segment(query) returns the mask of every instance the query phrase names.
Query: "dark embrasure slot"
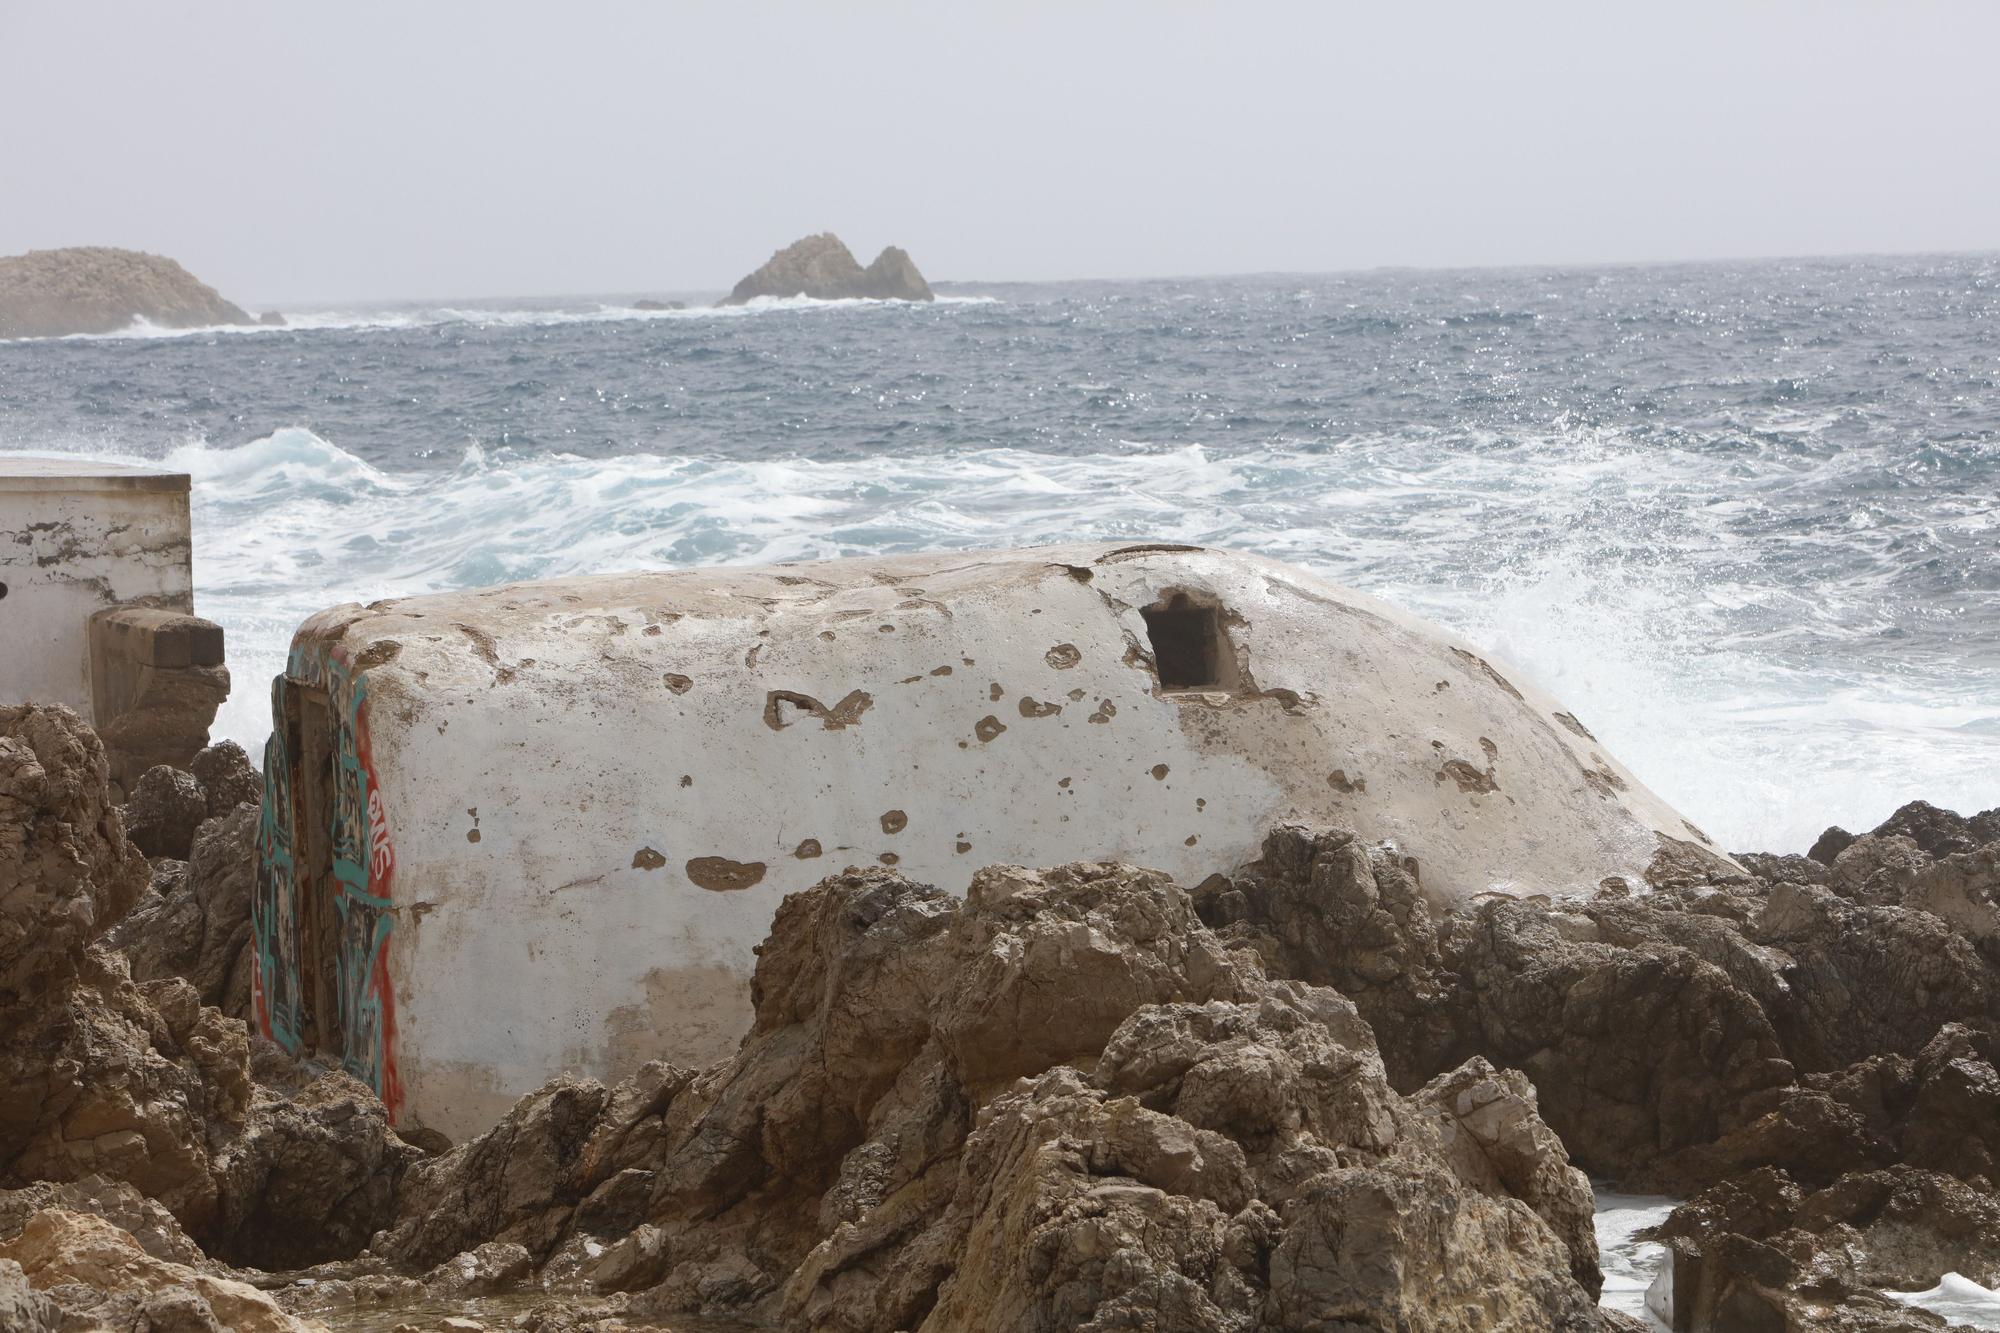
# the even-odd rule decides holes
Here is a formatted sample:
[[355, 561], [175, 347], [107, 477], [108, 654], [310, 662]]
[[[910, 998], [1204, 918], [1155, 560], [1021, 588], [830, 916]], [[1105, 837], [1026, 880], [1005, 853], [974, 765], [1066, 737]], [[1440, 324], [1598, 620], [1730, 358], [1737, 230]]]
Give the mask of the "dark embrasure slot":
[[1235, 672], [1222, 624], [1220, 607], [1195, 604], [1185, 593], [1174, 593], [1160, 606], [1142, 609], [1160, 686], [1167, 690], [1219, 690], [1232, 688]]

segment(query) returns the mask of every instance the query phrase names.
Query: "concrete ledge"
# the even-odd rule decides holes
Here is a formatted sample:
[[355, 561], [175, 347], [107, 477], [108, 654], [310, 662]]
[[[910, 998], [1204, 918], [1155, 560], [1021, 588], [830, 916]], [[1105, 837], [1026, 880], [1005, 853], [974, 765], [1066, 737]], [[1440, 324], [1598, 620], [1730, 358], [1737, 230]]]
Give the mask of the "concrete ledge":
[[184, 768], [208, 741], [208, 729], [230, 686], [224, 662], [224, 638], [221, 626], [188, 613], [143, 606], [111, 606], [91, 616], [88, 628], [90, 679], [95, 726], [107, 749], [114, 779], [129, 790], [146, 769], [162, 763]]
[[0, 458], [0, 491], [77, 493], [99, 491], [144, 491], [188, 493], [192, 485], [189, 474], [118, 463], [17, 456]]
[[90, 633], [94, 658], [99, 651], [142, 665], [175, 668], [221, 665], [225, 661], [223, 628], [214, 622], [182, 612], [143, 607], [119, 606], [100, 611], [92, 617]]

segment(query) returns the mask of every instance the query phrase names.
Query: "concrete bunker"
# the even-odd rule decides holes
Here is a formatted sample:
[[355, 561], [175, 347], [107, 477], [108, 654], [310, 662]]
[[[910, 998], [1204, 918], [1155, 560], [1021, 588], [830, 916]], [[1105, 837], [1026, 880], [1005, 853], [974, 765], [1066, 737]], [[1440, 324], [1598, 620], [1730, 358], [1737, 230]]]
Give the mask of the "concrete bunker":
[[128, 789], [147, 768], [163, 763], [185, 766], [207, 742], [209, 726], [229, 689], [222, 628], [193, 614], [192, 542], [188, 474], [125, 464], [30, 457], [0, 458], [0, 702], [62, 703], [90, 721], [105, 744], [114, 780]]
[[752, 955], [780, 899], [845, 866], [885, 865], [956, 892], [981, 864], [1120, 859], [1160, 867], [1188, 884], [1251, 859], [1267, 827], [1284, 820], [1344, 825], [1398, 846], [1440, 902], [1486, 892], [1590, 892], [1606, 874], [1640, 875], [1663, 841], [1700, 836], [1630, 775], [1556, 702], [1466, 645], [1392, 608], [1267, 559], [1189, 547], [1092, 545], [565, 579], [330, 609], [304, 623], [274, 689], [254, 923], [258, 1026], [284, 1046], [323, 1052], [375, 1086], [400, 1124], [460, 1136], [487, 1126], [517, 1096], [564, 1070], [615, 1078], [654, 1058], [701, 1064], [731, 1052], [748, 1023]]

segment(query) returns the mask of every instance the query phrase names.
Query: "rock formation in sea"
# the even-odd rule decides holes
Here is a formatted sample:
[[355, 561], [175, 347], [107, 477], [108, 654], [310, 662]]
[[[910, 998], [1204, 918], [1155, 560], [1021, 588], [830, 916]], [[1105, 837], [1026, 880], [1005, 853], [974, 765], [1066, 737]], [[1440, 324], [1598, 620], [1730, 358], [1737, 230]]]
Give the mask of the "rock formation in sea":
[[[0, 1161], [0, 1328], [302, 1329], [365, 1307], [452, 1309], [507, 1291], [513, 1313], [457, 1320], [463, 1331], [666, 1327], [693, 1311], [838, 1333], [1005, 1328], [1631, 1330], [1593, 1300], [1600, 1280], [1585, 1167], [1617, 1184], [1691, 1195], [1661, 1229], [1675, 1330], [1841, 1333], [1944, 1327], [1883, 1292], [2000, 1279], [2000, 818], [1908, 805], [1870, 834], [1823, 839], [1816, 857], [1667, 851], [1639, 885], [1612, 881], [1585, 900], [1476, 898], [1446, 910], [1423, 896], [1405, 857], [1349, 831], [1279, 827], [1256, 861], [1185, 890], [1160, 873], [1112, 863], [977, 871], [963, 899], [884, 869], [844, 872], [783, 900], [756, 964], [754, 1027], [733, 1056], [701, 1071], [656, 1063], [614, 1086], [564, 1076], [522, 1099], [488, 1132], [431, 1154], [398, 1138], [368, 1087], [247, 1037], [246, 921], [254, 864], [255, 774], [239, 751], [217, 746], [114, 806], [101, 744], [66, 709], [0, 708]], [[163, 839], [150, 867], [124, 828], [130, 816]]]
[[0, 258], [0, 338], [37, 337], [116, 332], [139, 320], [172, 328], [255, 323], [251, 316], [194, 277], [175, 260], [136, 251], [107, 247], [69, 247]]
[[865, 270], [835, 234], [821, 233], [801, 239], [774, 254], [764, 265], [740, 281], [721, 305], [740, 305], [759, 297], [805, 296], [820, 299], [869, 298], [932, 302], [934, 294], [908, 254], [897, 246], [886, 247]]

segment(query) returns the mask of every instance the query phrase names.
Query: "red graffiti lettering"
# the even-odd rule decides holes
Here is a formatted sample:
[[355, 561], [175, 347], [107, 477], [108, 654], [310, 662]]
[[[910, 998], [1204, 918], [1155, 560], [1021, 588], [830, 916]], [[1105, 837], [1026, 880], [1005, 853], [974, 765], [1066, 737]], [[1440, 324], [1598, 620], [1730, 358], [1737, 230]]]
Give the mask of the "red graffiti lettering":
[[379, 792], [373, 788], [371, 771], [371, 788], [368, 795], [370, 834], [370, 869], [372, 881], [385, 882], [393, 870], [394, 857], [388, 820]]

